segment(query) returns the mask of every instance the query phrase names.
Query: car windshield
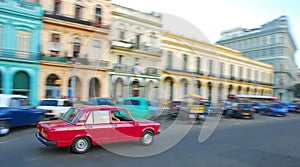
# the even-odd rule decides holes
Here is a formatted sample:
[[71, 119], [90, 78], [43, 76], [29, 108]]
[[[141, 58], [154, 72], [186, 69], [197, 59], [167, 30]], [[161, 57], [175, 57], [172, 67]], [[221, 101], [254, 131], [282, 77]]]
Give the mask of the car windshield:
[[185, 106], [186, 104], [186, 102], [171, 102], [171, 106]]
[[61, 120], [63, 120], [67, 122], [74, 123], [72, 124], [76, 123], [76, 122], [80, 116], [82, 112], [80, 109], [72, 108], [70, 108], [61, 118]]
[[241, 108], [251, 108], [251, 105], [249, 104], [238, 104], [238, 107]]
[[57, 106], [58, 105], [58, 101], [56, 100], [42, 100], [40, 106]]
[[270, 107], [279, 108], [284, 108], [284, 106], [280, 104], [274, 104]]

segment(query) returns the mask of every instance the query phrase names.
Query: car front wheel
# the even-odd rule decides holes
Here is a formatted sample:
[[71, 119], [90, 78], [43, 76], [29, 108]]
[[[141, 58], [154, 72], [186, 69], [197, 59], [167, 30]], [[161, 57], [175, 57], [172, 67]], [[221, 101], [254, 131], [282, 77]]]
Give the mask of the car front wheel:
[[71, 150], [72, 152], [80, 154], [85, 153], [88, 151], [89, 151], [89, 150], [91, 146], [91, 142], [89, 138], [85, 137], [78, 137], [80, 138], [76, 138], [73, 142], [71, 146]]
[[144, 132], [140, 140], [140, 143], [145, 146], [151, 145], [152, 144], [154, 139], [154, 135], [152, 131], [148, 130]]
[[9, 122], [7, 121], [0, 121], [0, 136], [3, 136], [8, 134], [10, 130], [9, 126]]

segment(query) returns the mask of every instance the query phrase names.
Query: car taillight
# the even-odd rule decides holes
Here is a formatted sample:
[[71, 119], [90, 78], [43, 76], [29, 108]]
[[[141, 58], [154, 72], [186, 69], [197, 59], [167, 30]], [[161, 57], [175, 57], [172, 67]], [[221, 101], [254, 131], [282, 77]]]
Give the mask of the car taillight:
[[255, 109], [252, 109], [249, 111], [254, 112], [255, 112]]
[[271, 108], [271, 110], [275, 110], [275, 108]]
[[242, 111], [241, 108], [238, 108], [237, 111], [240, 112]]
[[47, 113], [52, 113], [54, 111], [52, 110], [47, 110]]

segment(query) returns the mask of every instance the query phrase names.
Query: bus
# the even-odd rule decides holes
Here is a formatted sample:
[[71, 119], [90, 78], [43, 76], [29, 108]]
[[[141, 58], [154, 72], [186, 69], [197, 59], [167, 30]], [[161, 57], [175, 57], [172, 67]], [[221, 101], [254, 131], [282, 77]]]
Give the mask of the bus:
[[234, 102], [251, 102], [249, 103], [255, 102], [272, 103], [277, 102], [279, 101], [278, 97], [274, 96], [270, 96], [254, 95], [247, 95], [235, 94], [232, 94], [228, 95], [228, 100]]

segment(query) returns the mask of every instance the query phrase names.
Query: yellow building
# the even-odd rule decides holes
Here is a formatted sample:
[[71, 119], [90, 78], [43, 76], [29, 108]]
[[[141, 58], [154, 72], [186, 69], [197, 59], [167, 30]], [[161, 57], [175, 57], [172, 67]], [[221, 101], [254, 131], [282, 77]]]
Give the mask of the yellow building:
[[162, 39], [162, 49], [164, 50], [162, 58], [161, 92], [160, 94], [160, 98], [166, 100], [180, 100], [187, 94], [197, 94], [215, 103], [216, 103], [220, 100], [226, 99], [228, 94], [244, 94], [267, 95], [273, 95], [273, 75], [274, 69], [272, 65], [258, 61], [255, 61], [241, 55], [239, 51], [234, 50], [218, 45], [214, 45], [204, 42], [199, 41], [169, 32], [164, 32]]
[[123, 97], [134, 96], [145, 97], [152, 100], [158, 99], [160, 78], [160, 66], [161, 56], [160, 41], [161, 37], [162, 21], [159, 15], [144, 13], [128, 8], [114, 4], [112, 8], [111, 35], [111, 49], [110, 60], [112, 67], [110, 73], [111, 98], [118, 99]]
[[91, 97], [108, 96], [109, 92], [107, 89], [108, 85], [108, 71], [109, 63], [108, 58], [110, 46], [109, 39], [109, 28], [111, 13], [111, 0], [76, 0], [72, 1], [64, 0], [56, 0], [54, 1], [41, 1], [40, 3], [44, 10], [43, 26], [41, 44], [41, 59], [40, 88], [39, 99], [50, 97], [55, 98], [66, 96], [70, 98], [75, 98], [81, 101], [86, 101]]

